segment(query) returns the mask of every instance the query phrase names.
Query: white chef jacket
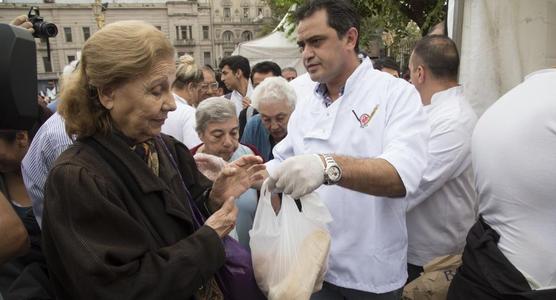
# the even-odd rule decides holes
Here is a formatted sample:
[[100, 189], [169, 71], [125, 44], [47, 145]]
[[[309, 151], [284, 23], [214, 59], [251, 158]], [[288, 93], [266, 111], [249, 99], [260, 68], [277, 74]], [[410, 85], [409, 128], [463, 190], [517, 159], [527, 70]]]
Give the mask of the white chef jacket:
[[[415, 191], [425, 168], [429, 127], [417, 92], [413, 86], [403, 80], [373, 69], [369, 59], [365, 59], [347, 80], [343, 95], [326, 108], [321, 95], [314, 92], [311, 98], [300, 100], [289, 121], [287, 136], [275, 146], [273, 152], [275, 159], [267, 163], [268, 171], [272, 174], [281, 161], [291, 156], [312, 153], [331, 153], [360, 158], [383, 158], [394, 166], [404, 183], [407, 192]], [[407, 236], [405, 222], [407, 203], [404, 198], [377, 197], [340, 187], [323, 185], [316, 190], [330, 211], [334, 220], [328, 226], [332, 239], [328, 270], [325, 280], [338, 286], [375, 293], [389, 292], [403, 286], [407, 277], [406, 266]], [[362, 127], [363, 114], [370, 115], [376, 106], [376, 111], [373, 117]], [[316, 82], [311, 88], [316, 92]]]
[[162, 132], [172, 136], [184, 144], [190, 149], [200, 144], [201, 142], [195, 129], [196, 123], [195, 114], [196, 110], [188, 104], [186, 100], [174, 93], [174, 97], [176, 102], [176, 110], [169, 112], [166, 120], [161, 129]]
[[476, 186], [479, 198], [479, 213], [484, 219], [500, 236], [498, 247], [504, 255], [527, 279], [532, 289], [545, 288], [556, 288], [556, 155], [556, 68], [532, 73], [520, 84], [496, 101], [483, 115], [478, 122], [472, 138], [472, 157]]
[[[236, 112], [238, 117], [243, 109], [243, 106], [242, 101], [244, 97], [241, 93], [236, 90], [233, 90], [231, 94], [230, 99], [234, 104], [236, 108]], [[253, 88], [251, 83], [249, 79], [248, 80], [248, 84], [247, 91], [245, 96], [250, 98], [253, 92]]]
[[470, 228], [476, 220], [477, 204], [471, 165], [471, 138], [474, 127], [477, 121], [476, 115], [464, 96], [463, 87], [457, 86], [434, 94], [431, 99], [431, 104], [424, 107], [431, 129], [428, 154], [428, 164], [417, 191], [407, 196], [408, 202], [407, 226], [408, 234], [408, 262], [421, 267], [437, 256], [462, 253], [465, 243], [465, 238]]

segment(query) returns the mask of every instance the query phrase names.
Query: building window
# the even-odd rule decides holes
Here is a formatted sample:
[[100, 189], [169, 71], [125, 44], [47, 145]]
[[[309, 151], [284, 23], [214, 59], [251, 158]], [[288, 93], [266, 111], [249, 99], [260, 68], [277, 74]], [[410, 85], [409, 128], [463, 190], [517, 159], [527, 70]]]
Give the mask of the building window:
[[262, 17], [263, 15], [263, 8], [258, 8], [257, 16]]
[[178, 53], [178, 57], [180, 57], [186, 54], [184, 53], [186, 52], [181, 51], [179, 52]]
[[232, 52], [228, 51], [225, 51], [224, 53], [224, 57], [228, 57], [232, 55]]
[[233, 41], [233, 33], [230, 31], [225, 31], [223, 34], [223, 40], [226, 41]]
[[211, 52], [203, 52], [203, 59], [204, 65], [211, 65]]
[[75, 60], [75, 56], [73, 55], [69, 55], [68, 57], [67, 55], [68, 64]]
[[52, 65], [50, 59], [46, 56], [47, 57], [43, 57], [43, 61], [44, 67], [45, 72], [52, 72]]
[[71, 27], [65, 27], [63, 28], [65, 37], [65, 41], [69, 43], [70, 42], [72, 42], [72, 34]]
[[181, 40], [192, 40], [192, 26], [176, 26], [176, 39]]
[[85, 41], [87, 41], [90, 36], [90, 28], [88, 27], [82, 27], [83, 34], [84, 40]]
[[243, 18], [249, 18], [249, 8], [243, 8]]
[[158, 26], [154, 26], [160, 31], [161, 31], [161, 26], [157, 25]]
[[229, 7], [225, 7], [224, 10], [224, 17], [226, 18], [230, 18], [231, 16], [231, 12]]
[[204, 40], [208, 40], [210, 38], [209, 33], [209, 26], [202, 26], [202, 32], [203, 38]]
[[241, 36], [243, 42], [244, 41], [248, 41], [252, 39], [253, 38], [252, 33], [253, 32], [248, 31], [244, 31]]

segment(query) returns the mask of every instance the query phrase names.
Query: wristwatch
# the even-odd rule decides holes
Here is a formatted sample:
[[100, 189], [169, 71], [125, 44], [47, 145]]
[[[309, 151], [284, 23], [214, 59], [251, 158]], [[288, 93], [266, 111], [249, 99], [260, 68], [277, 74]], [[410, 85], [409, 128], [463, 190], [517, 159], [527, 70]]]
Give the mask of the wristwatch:
[[333, 158], [330, 154], [321, 154], [324, 159], [325, 163], [324, 172], [324, 184], [326, 185], [330, 185], [337, 184], [340, 180], [342, 176], [342, 171], [340, 167]]

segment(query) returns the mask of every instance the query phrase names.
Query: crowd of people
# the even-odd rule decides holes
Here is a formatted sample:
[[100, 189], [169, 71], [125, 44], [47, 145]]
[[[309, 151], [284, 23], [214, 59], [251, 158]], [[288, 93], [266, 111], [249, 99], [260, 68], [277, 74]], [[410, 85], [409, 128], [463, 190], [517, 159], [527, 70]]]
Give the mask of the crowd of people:
[[[248, 58], [237, 56], [224, 57], [215, 71], [210, 65], [199, 66], [189, 54], [176, 58], [175, 50], [163, 32], [143, 21], [118, 21], [105, 26], [85, 41], [79, 61], [71, 63], [62, 76], [56, 105], [41, 107], [41, 118], [33, 130], [0, 130], [0, 299], [228, 299], [219, 271], [227, 260], [223, 237], [233, 237], [247, 252], [262, 181], [267, 180], [274, 210], [279, 213], [282, 192], [299, 199], [315, 190], [334, 219], [328, 226], [332, 241], [323, 288], [311, 296], [312, 300], [359, 299], [401, 299], [405, 285], [421, 277], [425, 265], [437, 257], [462, 255], [462, 263], [450, 285], [447, 299], [556, 299], [556, 240], [549, 234], [556, 229], [556, 211], [551, 199], [556, 190], [551, 182], [556, 165], [550, 151], [556, 142], [555, 93], [549, 84], [556, 83], [556, 68], [536, 72], [494, 104], [481, 118], [475, 114], [458, 79], [460, 59], [456, 44], [445, 35], [434, 32], [416, 43], [409, 61], [409, 80], [400, 77], [399, 65], [388, 57], [372, 60], [359, 52], [360, 16], [349, 0], [311, 0], [296, 10], [297, 39], [306, 72], [298, 77], [298, 70], [265, 60], [251, 66]], [[16, 25], [29, 28], [23, 18]], [[296, 200], [301, 211], [304, 202]]]

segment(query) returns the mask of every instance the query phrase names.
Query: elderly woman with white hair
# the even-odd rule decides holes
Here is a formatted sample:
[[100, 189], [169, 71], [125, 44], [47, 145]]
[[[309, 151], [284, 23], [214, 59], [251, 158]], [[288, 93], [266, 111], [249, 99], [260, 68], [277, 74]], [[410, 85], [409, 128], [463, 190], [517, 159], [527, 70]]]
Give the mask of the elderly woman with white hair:
[[266, 79], [256, 87], [252, 95], [252, 105], [260, 114], [252, 117], [247, 124], [242, 137], [241, 142], [247, 145], [252, 145], [261, 152], [262, 158], [266, 161], [273, 159], [272, 148], [278, 143], [287, 135], [287, 127], [289, 119], [295, 107], [297, 98], [295, 91], [283, 77], [271, 77]]
[[[197, 132], [200, 138], [203, 143], [191, 150], [193, 154], [202, 153], [213, 155], [221, 158], [227, 162], [232, 162], [246, 155], [260, 155], [256, 149], [239, 143], [239, 123], [234, 104], [226, 98], [220, 97], [214, 97], [203, 101], [199, 105], [196, 112]], [[244, 247], [249, 248], [249, 231], [252, 227], [257, 204], [257, 193], [254, 189], [250, 189], [245, 192], [235, 201], [238, 208], [238, 214], [236, 228], [238, 240]]]

